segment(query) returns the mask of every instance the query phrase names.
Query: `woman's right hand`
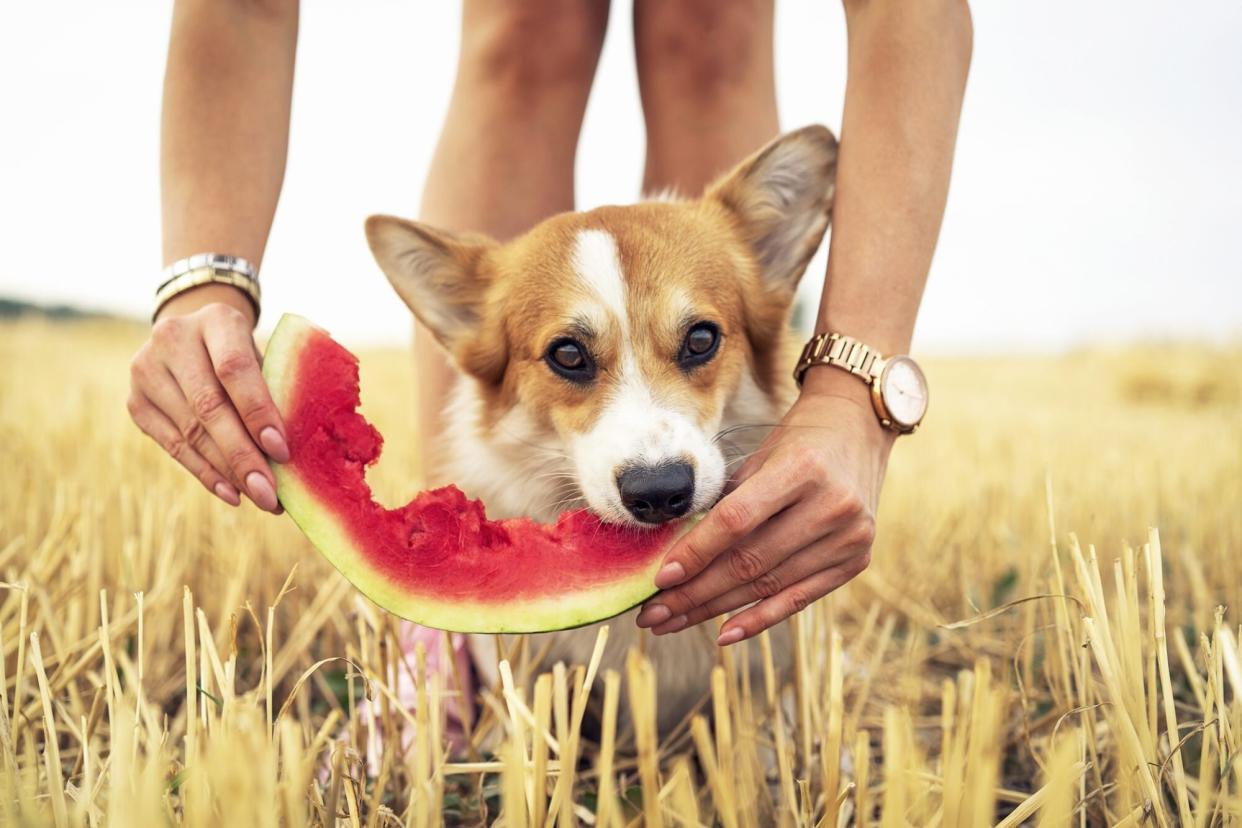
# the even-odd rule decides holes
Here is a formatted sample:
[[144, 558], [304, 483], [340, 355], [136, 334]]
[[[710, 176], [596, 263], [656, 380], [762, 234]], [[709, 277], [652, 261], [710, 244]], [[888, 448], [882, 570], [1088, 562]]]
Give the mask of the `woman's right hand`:
[[272, 513], [280, 513], [273, 476], [264, 455], [279, 463], [290, 459], [282, 421], [261, 373], [260, 357], [252, 335], [254, 316], [247, 299], [238, 289], [222, 285], [205, 285], [175, 297], [162, 309], [148, 339], [131, 361], [131, 392], [128, 410], [136, 425], [220, 499], [236, 507], [240, 502], [239, 491], [245, 493], [258, 507]]

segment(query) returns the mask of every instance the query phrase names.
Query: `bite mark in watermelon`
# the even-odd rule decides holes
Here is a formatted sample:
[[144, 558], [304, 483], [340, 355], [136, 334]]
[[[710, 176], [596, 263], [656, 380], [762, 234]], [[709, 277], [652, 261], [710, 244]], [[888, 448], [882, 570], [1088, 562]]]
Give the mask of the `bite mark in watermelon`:
[[654, 575], [674, 530], [669, 523], [652, 530], [604, 523], [586, 509], [566, 513], [552, 526], [525, 519], [487, 520], [482, 502], [468, 499], [455, 485], [423, 492], [402, 508], [389, 509], [375, 501], [364, 473], [379, 457], [383, 438], [357, 410], [361, 398], [357, 358], [306, 319], [287, 314], [278, 323], [265, 354], [263, 373], [286, 425], [291, 462], [273, 465], [279, 499], [290, 516], [325, 557], [371, 600], [397, 615], [431, 627], [461, 632], [538, 632], [580, 626], [617, 615], [655, 594]]

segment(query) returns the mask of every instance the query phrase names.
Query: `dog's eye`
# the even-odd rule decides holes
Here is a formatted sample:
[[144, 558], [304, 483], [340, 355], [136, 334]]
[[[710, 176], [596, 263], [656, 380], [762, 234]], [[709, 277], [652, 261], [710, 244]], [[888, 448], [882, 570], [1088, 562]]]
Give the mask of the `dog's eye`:
[[580, 347], [575, 343], [564, 343], [556, 347], [552, 354], [553, 358], [559, 366], [568, 370], [577, 370], [584, 366], [585, 362], [585, 358]]
[[545, 354], [545, 360], [553, 371], [563, 377], [576, 382], [586, 382], [594, 377], [594, 367], [585, 348], [575, 340], [567, 339], [562, 339], [552, 342]]
[[709, 361], [714, 355], [718, 347], [720, 336], [719, 329], [715, 324], [708, 322], [700, 322], [693, 326], [688, 332], [683, 343], [679, 358], [679, 362], [683, 368], [693, 367]]

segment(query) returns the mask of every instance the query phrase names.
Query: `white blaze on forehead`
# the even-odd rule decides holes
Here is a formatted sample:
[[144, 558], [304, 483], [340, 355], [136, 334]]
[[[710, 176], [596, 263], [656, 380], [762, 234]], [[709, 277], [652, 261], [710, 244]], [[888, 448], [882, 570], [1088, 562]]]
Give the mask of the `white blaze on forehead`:
[[[620, 327], [621, 343], [613, 373], [616, 381], [600, 392], [609, 395], [598, 417], [585, 432], [571, 436], [569, 448], [579, 487], [590, 507], [609, 521], [636, 523], [620, 500], [617, 478], [623, 469], [633, 466], [653, 466], [676, 461], [689, 462], [695, 474], [694, 512], [708, 507], [719, 494], [725, 477], [723, 458], [706, 429], [695, 422], [691, 412], [657, 398], [634, 356], [626, 299], [627, 291], [615, 240], [606, 230], [582, 230], [576, 238], [571, 262], [578, 279], [591, 301], [580, 311], [591, 318], [603, 311]], [[673, 308], [690, 309], [690, 295], [679, 293], [672, 297]]]
[[[650, 467], [672, 462], [688, 462], [694, 472], [695, 490], [692, 507], [695, 512], [708, 507], [719, 494], [725, 477], [723, 457], [709, 436], [716, 424], [699, 425], [690, 410], [660, 398], [651, 387], [634, 354], [627, 308], [625, 283], [614, 238], [605, 231], [587, 229], [577, 236], [572, 263], [583, 286], [602, 309], [613, 317], [621, 330], [621, 346], [613, 372], [615, 380], [607, 389], [607, 401], [587, 431], [570, 438], [570, 454], [576, 470], [579, 486], [589, 506], [608, 521], [636, 523], [621, 501], [617, 481], [619, 474], [628, 467]], [[692, 306], [690, 295], [682, 291], [673, 291], [669, 304], [676, 312], [687, 313]]]
[[594, 229], [580, 231], [576, 239], [571, 261], [579, 281], [616, 317], [624, 332], [628, 327], [625, 281], [615, 240], [607, 231]]

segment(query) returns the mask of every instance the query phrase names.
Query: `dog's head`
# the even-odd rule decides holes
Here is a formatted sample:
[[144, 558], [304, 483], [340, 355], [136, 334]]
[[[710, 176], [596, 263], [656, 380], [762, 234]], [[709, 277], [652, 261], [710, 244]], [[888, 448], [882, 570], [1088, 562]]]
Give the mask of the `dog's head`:
[[726, 405], [746, 382], [749, 390], [774, 396], [788, 369], [779, 354], [795, 289], [829, 222], [837, 142], [825, 127], [809, 127], [778, 138], [707, 189], [698, 200], [654, 202], [553, 216], [517, 239], [501, 244], [480, 236], [455, 235], [396, 218], [375, 215], [367, 221], [367, 237], [378, 262], [401, 297], [450, 354], [459, 370], [475, 380], [483, 412], [481, 429], [501, 429], [517, 415], [536, 444], [561, 460], [586, 505], [606, 520], [650, 525], [710, 507], [720, 495], [726, 479], [725, 459], [716, 437]]

